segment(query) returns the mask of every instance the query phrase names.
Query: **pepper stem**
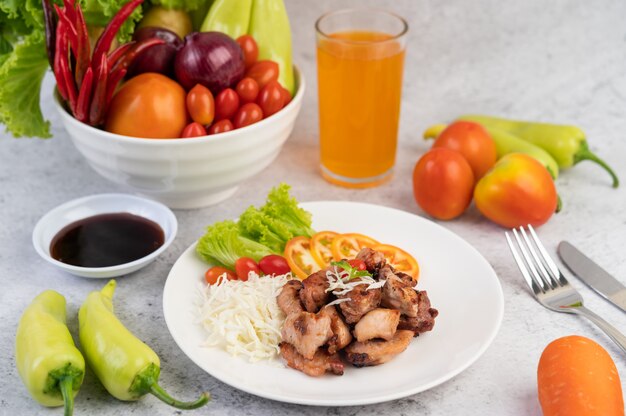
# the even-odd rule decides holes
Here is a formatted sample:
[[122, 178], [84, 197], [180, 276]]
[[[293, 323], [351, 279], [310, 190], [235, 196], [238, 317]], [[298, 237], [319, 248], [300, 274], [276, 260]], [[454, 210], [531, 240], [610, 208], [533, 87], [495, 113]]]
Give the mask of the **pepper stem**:
[[179, 409], [186, 410], [196, 409], [205, 405], [210, 399], [210, 393], [204, 392], [197, 400], [190, 402], [185, 402], [179, 401], [170, 396], [163, 388], [156, 383], [153, 383], [150, 387], [150, 392], [159, 399], [165, 403], [171, 406], [175, 407]]
[[584, 160], [589, 160], [594, 162], [598, 164], [607, 171], [612, 178], [613, 182], [612, 186], [616, 189], [619, 185], [619, 179], [610, 166], [596, 155], [590, 151], [586, 142], [582, 142], [580, 148], [574, 156], [574, 164]]
[[61, 392], [64, 402], [64, 416], [73, 416], [74, 398], [73, 390], [74, 376], [67, 376], [60, 379], [59, 384], [59, 388]]

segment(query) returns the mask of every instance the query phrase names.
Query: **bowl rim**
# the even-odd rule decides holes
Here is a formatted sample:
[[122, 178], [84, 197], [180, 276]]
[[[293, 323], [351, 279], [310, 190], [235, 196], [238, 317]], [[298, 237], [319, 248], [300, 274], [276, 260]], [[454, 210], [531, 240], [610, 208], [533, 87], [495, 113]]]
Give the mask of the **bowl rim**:
[[[107, 273], [118, 272], [136, 267], [148, 263], [164, 252], [172, 243], [177, 235], [178, 227], [178, 222], [176, 216], [170, 208], [160, 202], [153, 200], [129, 194], [117, 193], [104, 193], [84, 196], [64, 202], [48, 211], [37, 221], [32, 233], [32, 243], [36, 251], [40, 257], [59, 268], [74, 274], [83, 275], [83, 273], [95, 274], [98, 273], [102, 274]], [[149, 206], [153, 210], [157, 210], [165, 213], [166, 218], [166, 222], [160, 222], [154, 221], [165, 231], [164, 223], [170, 225], [171, 231], [169, 235], [165, 235], [165, 239], [162, 245], [157, 249], [147, 255], [133, 261], [117, 265], [102, 267], [86, 267], [67, 264], [57, 260], [52, 257], [49, 251], [49, 247], [44, 247], [41, 241], [44, 226], [50, 221], [53, 216], [62, 212], [79, 207], [87, 202], [91, 202], [103, 199], [118, 199], [133, 200], [145, 206]], [[76, 221], [66, 222], [56, 233], [64, 227]], [[128, 211], [118, 210], [116, 213]], [[88, 215], [81, 218], [87, 218], [92, 215]]]
[[129, 136], [112, 133], [102, 130], [79, 121], [67, 111], [61, 100], [55, 85], [53, 96], [54, 105], [64, 121], [80, 129], [93, 130], [96, 134], [125, 143], [141, 143], [150, 146], [163, 146], [164, 143], [170, 143], [165, 146], [183, 146], [189, 143], [218, 142], [225, 140], [232, 140], [233, 136], [237, 136], [243, 133], [252, 133], [256, 130], [262, 129], [268, 124], [281, 118], [288, 117], [289, 110], [296, 110], [302, 101], [306, 86], [305, 80], [302, 73], [294, 63], [293, 68], [297, 88], [296, 93], [288, 104], [276, 113], [258, 122], [245, 127], [213, 135], [209, 135], [187, 138], [148, 138]]

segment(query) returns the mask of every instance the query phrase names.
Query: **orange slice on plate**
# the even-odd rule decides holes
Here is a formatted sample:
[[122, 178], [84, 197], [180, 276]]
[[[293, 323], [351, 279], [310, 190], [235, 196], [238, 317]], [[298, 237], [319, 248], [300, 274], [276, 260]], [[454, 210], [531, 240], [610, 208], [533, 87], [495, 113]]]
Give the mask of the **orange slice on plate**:
[[395, 246], [386, 244], [381, 244], [371, 247], [372, 249], [383, 253], [388, 263], [389, 264], [399, 271], [410, 275], [418, 281], [419, 275], [419, 265], [415, 258], [405, 251]]
[[362, 248], [367, 247], [374, 248], [374, 246], [379, 245], [379, 242], [372, 238], [362, 234], [354, 233], [348, 233], [336, 236], [332, 242], [331, 247], [332, 254], [335, 261], [339, 261], [343, 259], [353, 259]]
[[295, 237], [288, 241], [285, 247], [284, 256], [293, 273], [302, 280], [306, 278], [311, 274], [321, 269], [321, 268], [313, 257], [310, 250], [311, 246], [310, 239], [300, 235], [299, 237]]
[[327, 267], [333, 259], [333, 256], [331, 248], [332, 242], [338, 234], [338, 233], [331, 231], [322, 231], [312, 235], [310, 242], [310, 251], [314, 259], [321, 268]]

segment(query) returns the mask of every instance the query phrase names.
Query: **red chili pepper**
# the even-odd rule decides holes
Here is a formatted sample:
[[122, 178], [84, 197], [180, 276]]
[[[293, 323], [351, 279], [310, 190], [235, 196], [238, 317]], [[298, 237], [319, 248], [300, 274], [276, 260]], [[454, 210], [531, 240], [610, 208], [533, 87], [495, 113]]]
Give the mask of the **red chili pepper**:
[[70, 70], [68, 60], [66, 59], [61, 59], [60, 64], [61, 72], [65, 80], [65, 83], [67, 87], [67, 92], [70, 105], [70, 109], [72, 110], [72, 113], [75, 113], [77, 98], [77, 91], [75, 83]]
[[65, 13], [65, 11], [55, 4], [54, 6], [61, 23], [63, 22], [66, 33], [72, 49], [76, 55], [78, 48], [78, 38], [75, 26], [74, 24], [68, 17]]
[[143, 1], [144, 0], [132, 0], [125, 4], [110, 21], [99, 38], [95, 46], [92, 58], [92, 65], [101, 63], [101, 56], [106, 54], [109, 50], [114, 39], [122, 24]]
[[92, 91], [93, 83], [93, 71], [91, 67], [89, 67], [86, 72], [79, 92], [76, 107], [74, 114], [77, 119], [82, 122], [87, 122], [89, 115], [89, 108], [91, 100]]
[[51, 4], [49, 0], [42, 0], [42, 6], [44, 15], [45, 31], [46, 47], [49, 63], [52, 68], [54, 68], [54, 63], [56, 39], [56, 31], [57, 19]]
[[82, 85], [82, 81], [87, 69], [90, 65], [90, 48], [88, 32], [82, 11], [79, 6], [76, 10], [76, 27], [78, 43], [77, 44], [77, 50], [75, 53], [76, 58], [75, 73], [75, 78], [78, 85]]
[[55, 52], [53, 66], [53, 70], [57, 83], [57, 89], [62, 98], [67, 101], [68, 99], [68, 88], [66, 84], [62, 66], [61, 62], [62, 58], [62, 51], [63, 49], [62, 44], [65, 40], [62, 33], [62, 24], [60, 24], [56, 27], [55, 40]]
[[77, 21], [77, 17], [75, 4], [73, 0], [63, 0], [65, 13], [69, 20], [75, 25]]
[[70, 107], [73, 113], [76, 107], [77, 95], [77, 88], [70, 68], [69, 59], [69, 43], [67, 37], [67, 32], [64, 20], [59, 20], [57, 27], [57, 31], [56, 35], [57, 39], [55, 54], [55, 60], [58, 60], [55, 65], [58, 69], [59, 76], [63, 78], [64, 83], [62, 84], [64, 88], [70, 103]]
[[122, 56], [116, 63], [112, 68], [113, 71], [120, 69], [126, 69], [130, 65], [137, 55], [141, 53], [147, 49], [153, 46], [162, 44], [166, 43], [162, 39], [154, 38], [149, 38], [144, 40], [143, 40], [136, 43], [128, 50]]
[[104, 120], [106, 104], [107, 83], [109, 72], [107, 57], [103, 55], [99, 66], [99, 70], [96, 76], [94, 91], [91, 104], [89, 111], [89, 125], [96, 126], [102, 124]]
[[107, 56], [109, 68], [113, 68], [117, 62], [129, 49], [131, 47], [135, 44], [135, 41], [130, 41], [129, 43], [123, 44], [118, 47]]
[[117, 86], [127, 73], [127, 69], [122, 68], [111, 72], [108, 79], [107, 83], [106, 94], [106, 98], [105, 115], [108, 110], [110, 103], [115, 92]]

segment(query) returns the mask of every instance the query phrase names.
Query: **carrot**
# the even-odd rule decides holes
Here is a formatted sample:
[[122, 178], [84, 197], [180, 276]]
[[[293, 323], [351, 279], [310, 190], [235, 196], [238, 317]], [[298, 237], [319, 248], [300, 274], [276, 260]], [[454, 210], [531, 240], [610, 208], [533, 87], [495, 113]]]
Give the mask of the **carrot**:
[[624, 416], [624, 404], [620, 379], [615, 364], [606, 350], [595, 342], [587, 338], [573, 335], [560, 338], [553, 341], [544, 350], [539, 361], [537, 373], [539, 401], [545, 416], [580, 416], [585, 415]]

